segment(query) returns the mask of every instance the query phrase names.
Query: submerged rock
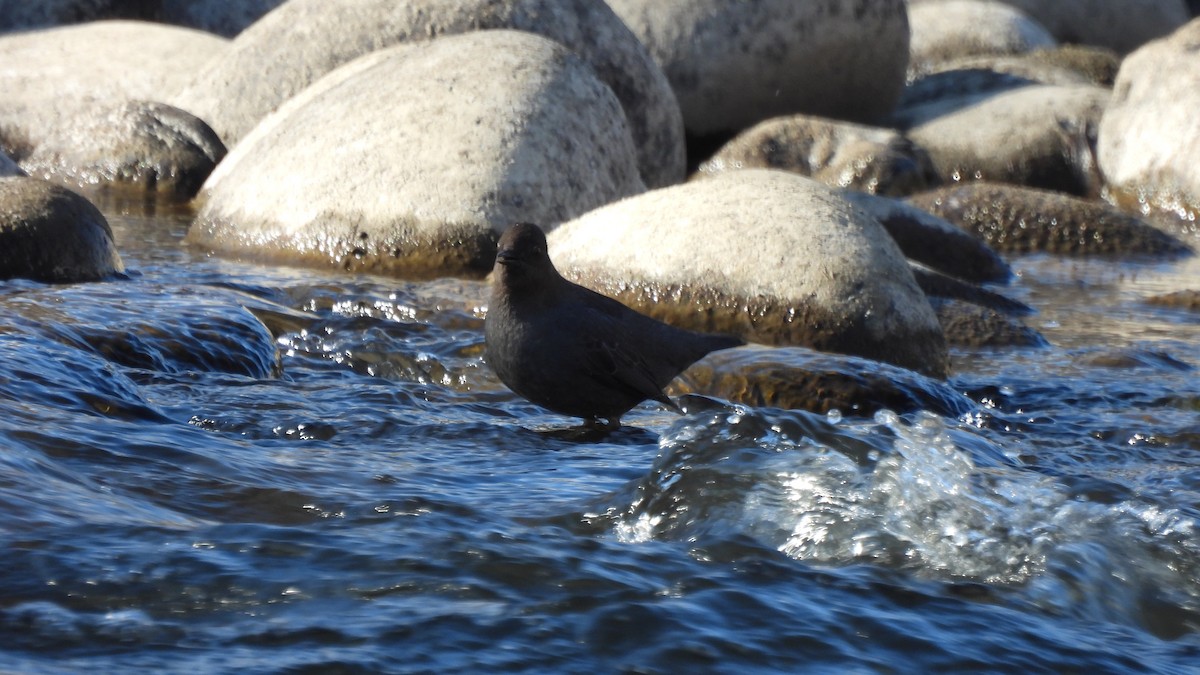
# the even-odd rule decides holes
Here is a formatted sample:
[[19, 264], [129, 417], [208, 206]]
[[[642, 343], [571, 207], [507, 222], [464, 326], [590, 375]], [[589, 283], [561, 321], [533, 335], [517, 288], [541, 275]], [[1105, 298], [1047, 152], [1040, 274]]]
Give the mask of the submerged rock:
[[712, 174], [747, 168], [769, 168], [789, 171], [810, 177], [832, 187], [843, 187], [874, 194], [904, 195], [927, 188], [932, 177], [932, 169], [924, 153], [896, 130], [855, 124], [811, 116], [796, 115], [764, 121], [738, 135], [698, 168], [701, 174]]
[[931, 303], [937, 315], [948, 343], [955, 346], [976, 348], [987, 347], [1040, 347], [1048, 344], [1040, 333], [1002, 311], [975, 303], [955, 299], [931, 298]]
[[974, 282], [1007, 282], [1013, 274], [1007, 263], [980, 238], [931, 213], [899, 200], [847, 190], [841, 194], [845, 199], [866, 211], [880, 223], [908, 258], [945, 274]]
[[[325, 0], [290, 0], [238, 35], [228, 50], [199, 72], [181, 96], [181, 106], [208, 121], [231, 148], [270, 112], [327, 73], [359, 57], [382, 48], [479, 30], [512, 29], [531, 32], [558, 42], [575, 51], [609, 87], [620, 102], [633, 139], [644, 183], [651, 186], [671, 185], [684, 179], [685, 163], [682, 117], [669, 84], [647, 51], [602, 0], [358, 0], [354, 2], [329, 2]], [[491, 55], [479, 53], [475, 65], [481, 79], [491, 67]], [[459, 90], [464, 98], [470, 90]]]
[[1191, 250], [1186, 244], [1136, 217], [1120, 211], [1102, 202], [1084, 200], [1052, 192], [1002, 184], [973, 183], [939, 189], [909, 198], [910, 203], [980, 236], [996, 250], [1012, 253], [1045, 252], [1066, 255], [1187, 255]]
[[61, 121], [61, 125], [52, 130], [25, 156], [20, 158], [21, 167], [29, 174], [49, 180], [82, 186], [107, 185], [138, 188], [149, 192], [191, 198], [225, 154], [225, 147], [208, 126], [190, 114], [167, 105], [143, 101], [128, 101], [114, 106], [98, 105], [95, 109]]
[[97, 280], [125, 271], [115, 246], [109, 225], [99, 210], [83, 197], [65, 188], [34, 178], [17, 176], [0, 178], [0, 279], [23, 278], [56, 283], [66, 283]]
[[1097, 150], [1098, 161], [1110, 190], [1119, 202], [1130, 207], [1148, 207], [1190, 213], [1192, 218], [1200, 209], [1200, 171], [1195, 167], [1200, 153], [1200, 125], [1195, 111], [1200, 108], [1200, 61], [1196, 58], [1200, 43], [1200, 21], [1194, 20], [1171, 36], [1151, 43], [1131, 54], [1122, 63], [1109, 107], [1100, 123]]
[[711, 354], [677, 378], [668, 389], [672, 395], [701, 394], [751, 406], [806, 410], [818, 413], [837, 411], [847, 415], [868, 416], [885, 409], [901, 414], [919, 410], [925, 410], [952, 417], [964, 414], [975, 407], [972, 401], [944, 383], [904, 369], [852, 356], [829, 354], [796, 347], [767, 348], [751, 346]]
[[1166, 307], [1184, 309], [1194, 311], [1200, 310], [1200, 290], [1182, 290], [1175, 292], [1153, 296], [1147, 299], [1148, 304]]
[[826, 187], [803, 177], [779, 171], [743, 170], [648, 193], [600, 208], [561, 226], [549, 234], [552, 259], [565, 277], [611, 296], [640, 311], [675, 324], [707, 332], [738, 334], [750, 341], [777, 344], [798, 344], [892, 363], [936, 376], [945, 375], [945, 344], [931, 308], [915, 282], [902, 254], [876, 221]]
[[409, 276], [482, 273], [491, 268], [498, 234], [512, 222], [533, 220], [550, 227], [607, 203], [643, 191], [631, 138], [617, 99], [582, 60], [559, 44], [532, 34], [514, 31], [482, 31], [377, 51], [332, 73], [289, 102], [231, 151], [203, 188], [201, 209], [187, 237], [192, 243], [234, 255]]
[[700, 135], [737, 131], [774, 116], [803, 113], [864, 122], [876, 121], [891, 111], [902, 88], [910, 38], [904, 0], [834, 0], [820, 3], [789, 0], [757, 0], [753, 2], [723, 2], [712, 0], [607, 0], [609, 4], [647, 46], [665, 72], [679, 100], [688, 133]]
[[985, 180], [1038, 187], [1081, 195], [1093, 194], [1099, 190], [1093, 159], [1091, 138], [1110, 97], [1110, 91], [1101, 87], [1032, 85], [1009, 90], [937, 100], [897, 111], [895, 122], [916, 143], [927, 151], [942, 182]]

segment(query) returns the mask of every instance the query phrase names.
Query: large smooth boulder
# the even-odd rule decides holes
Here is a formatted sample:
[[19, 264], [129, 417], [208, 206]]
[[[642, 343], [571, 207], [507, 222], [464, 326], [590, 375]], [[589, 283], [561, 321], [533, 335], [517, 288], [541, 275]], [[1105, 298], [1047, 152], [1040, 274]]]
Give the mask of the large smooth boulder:
[[1007, 90], [936, 100], [897, 111], [895, 122], [919, 146], [927, 151], [937, 174], [943, 182], [986, 180], [1025, 185], [1083, 195], [1094, 194], [1099, 188], [1091, 140], [1109, 101], [1110, 91], [1101, 87], [1032, 85]]
[[[181, 96], [181, 106], [209, 122], [230, 148], [236, 144], [267, 114], [328, 72], [360, 56], [388, 46], [478, 30], [511, 29], [532, 32], [560, 42], [578, 53], [613, 91], [621, 103], [635, 141], [644, 182], [653, 187], [681, 182], [685, 169], [682, 118], [669, 84], [644, 47], [601, 0], [357, 0], [353, 2], [329, 2], [325, 0], [290, 0], [235, 37], [230, 50], [197, 75]], [[492, 67], [485, 56], [475, 66], [483, 72]]]
[[608, 0], [609, 4], [650, 49], [668, 77], [683, 110], [685, 125], [690, 133], [700, 135], [735, 132], [771, 117], [800, 113], [864, 122], [878, 121], [892, 109], [903, 87], [910, 36], [904, 0], [832, 0], [824, 2], [781, 0]]
[[334, 71], [282, 107], [230, 152], [201, 190], [202, 207], [187, 237], [194, 243], [234, 255], [411, 276], [482, 272], [492, 266], [498, 234], [514, 221], [533, 220], [549, 227], [609, 202], [643, 191], [630, 132], [618, 100], [587, 64], [562, 45], [529, 33], [514, 31], [481, 31], [377, 51]]
[[920, 73], [930, 71], [935, 64], [966, 57], [986, 55], [1013, 55], [1056, 46], [1057, 42], [1047, 29], [1024, 12], [1005, 4], [974, 0], [943, 0], [939, 2], [924, 2], [912, 6], [908, 12], [912, 33], [910, 48], [910, 71]]
[[0, 178], [0, 279], [23, 278], [49, 282], [63, 283], [98, 280], [125, 270], [115, 246], [109, 225], [99, 210], [83, 197], [65, 188], [34, 178], [17, 176]]
[[1111, 102], [1100, 123], [1097, 150], [1099, 164], [1111, 190], [1121, 203], [1133, 207], [1149, 206], [1175, 211], [1200, 212], [1200, 172], [1197, 167], [1200, 150], [1200, 71], [1200, 19], [1196, 19], [1168, 38], [1150, 43], [1126, 57], [1120, 68]]
[[614, 297], [647, 314], [699, 330], [739, 334], [751, 342], [794, 344], [876, 359], [937, 376], [946, 374], [946, 347], [935, 315], [915, 282], [902, 253], [875, 220], [830, 189], [810, 179], [786, 172], [750, 169], [650, 192], [592, 211], [549, 232], [550, 255], [564, 276]]

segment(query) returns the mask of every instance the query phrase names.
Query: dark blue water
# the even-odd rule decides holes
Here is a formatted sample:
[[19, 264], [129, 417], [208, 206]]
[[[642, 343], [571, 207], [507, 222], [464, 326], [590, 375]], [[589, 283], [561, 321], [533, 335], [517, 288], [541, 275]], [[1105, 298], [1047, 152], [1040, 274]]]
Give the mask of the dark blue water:
[[128, 279], [72, 287], [0, 281], [0, 671], [21, 673], [114, 672], [766, 672], [1200, 672], [1200, 313], [1147, 305], [1146, 296], [1200, 285], [1200, 263], [1077, 261], [1035, 256], [1012, 260], [1020, 276], [1007, 293], [1040, 309], [1030, 321], [1051, 343], [1042, 349], [956, 351], [952, 385], [979, 405], [958, 420], [921, 413], [838, 418], [686, 397], [683, 417], [646, 404], [625, 418], [630, 426], [601, 439], [575, 433], [570, 422], [512, 397], [482, 363], [486, 285], [461, 279], [416, 283], [210, 259], [181, 245], [187, 214], [129, 215], [116, 203], [105, 205], [130, 272]]

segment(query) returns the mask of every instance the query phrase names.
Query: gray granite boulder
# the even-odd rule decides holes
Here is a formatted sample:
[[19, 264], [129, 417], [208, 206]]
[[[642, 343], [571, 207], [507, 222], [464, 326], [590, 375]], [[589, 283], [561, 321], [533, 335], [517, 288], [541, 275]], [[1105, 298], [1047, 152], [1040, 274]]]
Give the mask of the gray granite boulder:
[[936, 376], [946, 374], [946, 348], [936, 317], [916, 283], [901, 252], [873, 218], [844, 200], [836, 191], [799, 175], [771, 170], [743, 170], [650, 192], [592, 211], [549, 232], [550, 255], [563, 275], [663, 320], [701, 330], [739, 334], [751, 342], [796, 344], [884, 361]]
[[65, 188], [34, 178], [17, 176], [0, 178], [0, 279], [22, 278], [59, 283], [97, 280], [124, 271], [123, 264], [115, 246], [109, 225], [99, 210], [83, 197]]
[[874, 194], [903, 195], [926, 189], [934, 175], [928, 157], [895, 129], [873, 127], [804, 115], [794, 115], [764, 121], [736, 136], [698, 168], [702, 175], [747, 168], [771, 168], [790, 171], [811, 177], [829, 186], [849, 188]]
[[1200, 88], [1200, 22], [1198, 18], [1169, 37], [1152, 42], [1126, 57], [1120, 68], [1111, 102], [1100, 124], [1097, 151], [1100, 168], [1114, 197], [1121, 203], [1132, 208], [1144, 207], [1195, 214], [1200, 211], [1200, 173], [1197, 169], [1197, 160], [1200, 156]]
[[1092, 146], [1094, 134], [1110, 98], [1109, 90], [1101, 87], [1033, 85], [1006, 90], [936, 100], [897, 111], [894, 122], [918, 145], [927, 151], [937, 174], [943, 182], [983, 180], [1019, 184], [1083, 195], [1095, 194], [1099, 189]]
[[909, 19], [912, 31], [909, 70], [913, 73], [927, 73], [940, 63], [971, 56], [1017, 54], [1056, 46], [1057, 42], [1047, 29], [1027, 14], [1009, 5], [981, 0], [943, 0], [938, 2], [921, 2], [909, 8]]
[[1010, 185], [983, 183], [970, 183], [938, 189], [911, 197], [909, 203], [947, 220], [980, 237], [996, 250], [1011, 253], [1045, 252], [1066, 255], [1139, 255], [1178, 256], [1190, 253], [1189, 247], [1178, 239], [1138, 218], [1102, 202], [1075, 198], [1064, 194]]
[[[653, 186], [669, 185], [684, 179], [685, 165], [682, 118], [670, 86], [647, 50], [601, 0], [359, 0], [355, 2], [329, 2], [325, 0], [290, 0], [236, 36], [229, 51], [198, 73], [183, 93], [179, 105], [209, 122], [230, 148], [240, 141], [262, 118], [324, 74], [364, 54], [388, 46], [478, 30], [513, 29], [535, 33], [560, 42], [578, 53], [614, 92], [622, 106], [635, 142], [644, 183]], [[490, 56], [482, 55], [476, 67], [485, 72], [490, 66]]]
[[775, 116], [804, 113], [863, 122], [877, 121], [892, 109], [903, 87], [910, 37], [904, 0], [830, 0], [822, 3], [787, 0], [608, 0], [609, 4], [650, 49], [668, 77], [681, 106], [688, 132], [699, 135], [734, 132]]
[[535, 221], [550, 227], [604, 204], [643, 191], [632, 140], [619, 101], [584, 61], [556, 42], [520, 31], [483, 31], [375, 51], [331, 73], [286, 104], [235, 147], [208, 180], [200, 196], [202, 206], [187, 238], [195, 244], [234, 255], [410, 276], [481, 272], [491, 268], [498, 234], [514, 221]]

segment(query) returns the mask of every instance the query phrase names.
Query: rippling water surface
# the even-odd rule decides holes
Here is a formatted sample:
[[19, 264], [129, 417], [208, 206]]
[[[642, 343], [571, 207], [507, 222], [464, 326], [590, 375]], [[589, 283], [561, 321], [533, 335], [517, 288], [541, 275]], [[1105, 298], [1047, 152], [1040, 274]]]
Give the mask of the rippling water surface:
[[186, 215], [126, 215], [115, 202], [107, 207], [130, 278], [75, 287], [0, 281], [0, 670], [7, 672], [206, 672], [689, 671], [918, 672], [980, 670], [1011, 672], [1198, 672], [1200, 664], [1200, 314], [1144, 303], [1146, 296], [1200, 285], [1200, 261], [1159, 264], [1029, 257], [1013, 260], [1020, 277], [1006, 292], [1040, 309], [1030, 320], [1052, 345], [1041, 349], [956, 351], [953, 385], [979, 405], [959, 420], [922, 414], [838, 418], [687, 397], [682, 418], [647, 404], [627, 416], [628, 427], [601, 439], [575, 432], [570, 422], [512, 397], [482, 363], [485, 284], [460, 279], [418, 283], [210, 260], [181, 245]]

